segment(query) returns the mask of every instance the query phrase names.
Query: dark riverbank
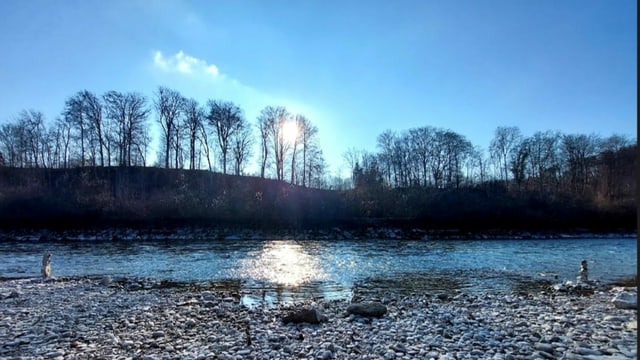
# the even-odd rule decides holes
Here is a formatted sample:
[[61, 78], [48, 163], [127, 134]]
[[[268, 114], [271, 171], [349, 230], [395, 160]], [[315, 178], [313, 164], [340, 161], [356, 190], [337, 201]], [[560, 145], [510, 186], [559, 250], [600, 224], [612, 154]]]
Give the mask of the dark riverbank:
[[140, 227], [136, 228], [124, 227], [79, 227], [74, 229], [44, 228], [17, 228], [0, 230], [0, 241], [37, 241], [41, 242], [78, 241], [139, 241], [158, 240], [162, 241], [217, 240], [401, 240], [472, 240], [557, 239], [636, 238], [637, 234], [623, 231], [594, 233], [584, 230], [578, 230], [562, 232], [557, 231], [527, 232], [494, 230], [481, 232], [473, 232], [454, 229], [446, 230], [426, 230], [418, 228], [340, 228], [303, 230], [292, 229], [261, 230], [225, 227], [225, 228], [191, 226], [187, 227]]
[[323, 238], [423, 238], [516, 237], [558, 237], [564, 234], [637, 233], [637, 208], [635, 198], [625, 197], [604, 199], [592, 196], [577, 196], [552, 190], [533, 191], [517, 189], [496, 182], [468, 187], [440, 189], [422, 187], [410, 188], [390, 188], [382, 186], [368, 186], [347, 190], [314, 189], [291, 185], [281, 181], [251, 177], [226, 175], [205, 171], [152, 168], [120, 167], [57, 169], [0, 168], [0, 229], [10, 230], [40, 228], [56, 231], [71, 229], [98, 231], [94, 229], [160, 229], [211, 228], [222, 237], [230, 236], [239, 229], [281, 236], [311, 233]]

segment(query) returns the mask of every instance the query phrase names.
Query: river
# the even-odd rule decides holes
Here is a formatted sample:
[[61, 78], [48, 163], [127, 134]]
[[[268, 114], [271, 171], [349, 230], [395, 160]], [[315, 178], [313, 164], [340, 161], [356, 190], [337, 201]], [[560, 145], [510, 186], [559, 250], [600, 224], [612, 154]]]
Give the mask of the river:
[[111, 276], [115, 278], [147, 278], [191, 283], [214, 282], [232, 284], [245, 293], [262, 293], [263, 299], [278, 301], [314, 297], [329, 299], [348, 297], [355, 286], [362, 288], [388, 288], [396, 291], [415, 292], [470, 291], [510, 292], [546, 279], [555, 282], [575, 280], [583, 259], [588, 261], [590, 279], [608, 282], [637, 275], [637, 240], [628, 238], [588, 239], [518, 240], [440, 240], [419, 241], [397, 240], [341, 241], [246, 240], [192, 241], [87, 241], [53, 242], [14, 241], [0, 243], [0, 278], [26, 278], [39, 276], [42, 255], [47, 251], [52, 251], [53, 277], [89, 276], [94, 277]]

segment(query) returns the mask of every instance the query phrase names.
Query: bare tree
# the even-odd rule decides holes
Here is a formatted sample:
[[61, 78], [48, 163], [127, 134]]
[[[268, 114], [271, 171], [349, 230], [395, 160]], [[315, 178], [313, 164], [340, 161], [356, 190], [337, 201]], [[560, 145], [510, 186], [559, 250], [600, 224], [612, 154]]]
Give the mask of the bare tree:
[[520, 189], [524, 186], [527, 179], [531, 173], [529, 164], [529, 160], [532, 150], [530, 139], [526, 138], [518, 143], [516, 147], [511, 152], [510, 168], [512, 173], [515, 184]]
[[[157, 91], [154, 103], [158, 116], [158, 121], [161, 126], [163, 133], [163, 140], [165, 168], [170, 168], [171, 155], [170, 152], [172, 148], [179, 151], [179, 144], [175, 144], [175, 141], [180, 139], [179, 135], [179, 124], [180, 116], [184, 108], [184, 104], [185, 100], [179, 92], [168, 88], [160, 86]], [[176, 167], [178, 166], [176, 157]]]
[[431, 175], [433, 179], [434, 187], [439, 188], [444, 187], [444, 181], [446, 169], [447, 157], [446, 148], [445, 131], [440, 129], [435, 129], [433, 140], [430, 147], [431, 160], [429, 161]]
[[290, 179], [290, 184], [295, 184], [296, 178], [296, 158], [299, 150], [298, 145], [300, 144], [301, 136], [300, 138], [302, 124], [305, 119], [303, 115], [297, 114], [294, 116], [292, 116], [292, 125], [295, 130], [294, 139], [283, 139], [286, 141], [290, 141], [291, 153]]
[[231, 147], [234, 163], [234, 169], [235, 175], [243, 175], [245, 165], [248, 159], [251, 155], [251, 149], [253, 144], [253, 140], [251, 132], [251, 127], [244, 121], [241, 127], [234, 135], [231, 141], [232, 149]]
[[574, 135], [564, 135], [561, 139], [561, 151], [566, 171], [568, 176], [567, 183], [571, 193], [583, 195], [594, 173], [590, 169], [594, 167], [600, 141], [598, 137], [593, 135], [572, 134]]
[[44, 116], [41, 112], [33, 110], [24, 110], [19, 114], [18, 122], [20, 127], [23, 131], [25, 147], [25, 158], [27, 161], [27, 166], [32, 166], [37, 168], [45, 166], [42, 155], [42, 150], [45, 145], [44, 142], [45, 135]]
[[185, 101], [184, 105], [185, 121], [189, 143], [189, 169], [196, 169], [196, 144], [202, 135], [203, 122], [205, 118], [204, 111], [194, 99], [190, 99]]
[[312, 143], [307, 150], [307, 154], [306, 177], [309, 187], [322, 188], [326, 186], [325, 174], [327, 166], [321, 149], [316, 143]]
[[633, 161], [633, 159], [637, 159], [637, 140], [634, 146], [628, 137], [621, 135], [615, 134], [602, 140], [600, 146], [600, 153], [598, 157], [598, 192], [601, 199], [607, 201], [614, 201], [623, 199], [626, 194], [635, 194], [637, 176], [634, 176], [634, 171], [637, 167], [637, 160]]
[[6, 155], [5, 162], [7, 166], [14, 167], [24, 167], [24, 156], [26, 145], [24, 130], [19, 123], [15, 124], [10, 123], [8, 124], [3, 124], [0, 128], [0, 150]]
[[560, 171], [559, 152], [559, 144], [560, 134], [548, 131], [546, 132], [536, 132], [532, 137], [525, 139], [528, 143], [528, 169], [535, 186], [538, 191], [542, 191], [557, 186]]
[[272, 110], [268, 107], [263, 109], [257, 120], [257, 126], [259, 131], [260, 137], [260, 177], [265, 179], [265, 172], [267, 163], [269, 156], [269, 134], [268, 130], [269, 124], [271, 120], [271, 114]]
[[409, 164], [410, 157], [409, 148], [404, 136], [394, 136], [391, 151], [391, 162], [395, 177], [396, 186], [402, 187], [406, 187], [410, 185], [411, 170]]
[[93, 93], [86, 90], [79, 92], [77, 96], [81, 103], [83, 117], [86, 121], [89, 131], [89, 140], [92, 153], [97, 151], [100, 158], [100, 166], [104, 166], [104, 138], [103, 131], [102, 104], [100, 98]]
[[498, 127], [495, 131], [494, 139], [492, 140], [489, 148], [491, 155], [500, 169], [500, 176], [505, 182], [508, 180], [509, 168], [508, 164], [511, 157], [511, 152], [515, 149], [522, 138], [519, 128], [515, 127]]
[[321, 156], [322, 155], [317, 142], [317, 137], [318, 131], [317, 127], [310, 122], [307, 118], [301, 117], [299, 124], [299, 128], [300, 140], [302, 147], [302, 187], [307, 186], [308, 180], [310, 180], [312, 175], [311, 168], [315, 153], [314, 151], [317, 147]]
[[470, 156], [472, 171], [476, 170], [475, 176], [472, 177], [472, 182], [476, 182], [483, 185], [487, 179], [488, 163], [485, 157], [485, 151], [478, 145], [474, 146]]
[[84, 116], [82, 97], [77, 94], [66, 100], [63, 115], [67, 123], [72, 125], [73, 133], [73, 137], [76, 142], [79, 143], [79, 165], [85, 167], [86, 141], [88, 130], [87, 122]]
[[[392, 168], [393, 158], [393, 146], [396, 135], [392, 130], [387, 130], [378, 136], [377, 140], [377, 144], [379, 151], [379, 158], [382, 165], [382, 170], [388, 184], [391, 185], [392, 183], [392, 174], [395, 174]], [[397, 178], [396, 181], [397, 184]]]
[[62, 118], [58, 117], [48, 131], [48, 139], [50, 166], [56, 168], [66, 168], [69, 160], [69, 151], [71, 136], [71, 125]]
[[[201, 145], [204, 149], [209, 171], [213, 171], [211, 159], [211, 146], [210, 146], [208, 133], [210, 133], [208, 126], [206, 121], [202, 121], [200, 128], [200, 139]], [[204, 117], [204, 110], [203, 112], [203, 119]]]
[[276, 107], [268, 106], [262, 110], [258, 120], [259, 128], [261, 133], [262, 147], [262, 160], [261, 176], [264, 177], [264, 169], [267, 164], [269, 143], [270, 141], [273, 152], [274, 161], [276, 168], [276, 176], [278, 180], [284, 180], [284, 158], [288, 147], [284, 140], [283, 127], [284, 123], [291, 117], [285, 107]]
[[442, 135], [446, 153], [446, 165], [445, 169], [446, 173], [446, 181], [449, 186], [453, 185], [457, 188], [459, 188], [462, 180], [462, 166], [472, 149], [471, 143], [463, 136], [452, 131], [445, 131]]
[[412, 157], [415, 161], [418, 168], [416, 172], [421, 180], [421, 185], [425, 187], [430, 184], [429, 167], [431, 144], [433, 140], [435, 128], [429, 127], [420, 127], [420, 128], [409, 129], [408, 139], [411, 149]]
[[212, 127], [216, 135], [222, 161], [223, 173], [227, 174], [227, 159], [233, 136], [243, 128], [244, 124], [244, 118], [241, 110], [238, 106], [231, 102], [226, 102], [214, 100], [210, 100], [207, 104], [208, 109], [207, 120]]
[[149, 109], [147, 106], [147, 101], [145, 97], [136, 93], [128, 93], [124, 94], [116, 91], [110, 91], [103, 96], [107, 118], [111, 119], [117, 127], [115, 137], [115, 141], [118, 149], [118, 164], [121, 166], [131, 166], [135, 164], [145, 165], [146, 161], [145, 154], [141, 153], [145, 151], [150, 141], [146, 122], [149, 114]]
[[355, 179], [353, 175], [356, 171], [356, 166], [359, 165], [359, 160], [363, 152], [355, 148], [352, 147], [347, 149], [343, 154], [343, 158], [347, 164], [349, 168], [349, 172], [351, 175], [351, 182], [353, 187], [355, 187]]

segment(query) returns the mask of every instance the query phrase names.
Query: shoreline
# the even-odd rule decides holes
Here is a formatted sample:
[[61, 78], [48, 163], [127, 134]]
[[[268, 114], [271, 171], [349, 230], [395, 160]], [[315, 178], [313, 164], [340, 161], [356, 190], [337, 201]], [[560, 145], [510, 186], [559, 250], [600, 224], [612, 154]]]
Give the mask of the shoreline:
[[112, 227], [58, 230], [44, 228], [0, 229], [0, 242], [17, 241], [125, 241], [155, 241], [218, 240], [356, 240], [518, 240], [590, 239], [625, 238], [637, 238], [637, 233], [625, 231], [615, 232], [591, 232], [584, 229], [565, 231], [550, 230], [546, 231], [527, 231], [495, 230], [474, 232], [455, 229], [436, 229], [380, 227], [348, 228], [336, 227], [328, 229], [283, 229], [269, 230], [244, 228], [192, 226], [172, 227], [156, 226], [158, 227]]
[[[344, 314], [351, 301], [345, 300], [324, 300], [279, 304], [275, 307], [257, 306], [249, 308], [240, 304], [235, 293], [221, 289], [183, 288], [157, 288], [133, 290], [116, 282], [81, 278], [49, 281], [38, 279], [0, 281], [0, 357], [60, 359], [101, 358], [131, 358], [148, 360], [165, 358], [270, 359], [306, 358], [321, 359], [407, 359], [416, 358], [453, 359], [471, 356], [481, 358], [511, 359], [552, 358], [560, 356], [575, 359], [631, 359], [637, 357], [637, 309], [618, 309], [611, 300], [622, 292], [637, 294], [637, 287], [627, 288], [615, 287], [586, 296], [561, 293], [497, 294], [469, 294], [462, 292], [454, 296], [437, 296], [422, 294], [367, 293], [364, 300], [381, 302], [388, 312], [378, 319]], [[319, 324], [284, 324], [282, 318], [293, 310], [306, 306], [318, 309], [328, 320]]]

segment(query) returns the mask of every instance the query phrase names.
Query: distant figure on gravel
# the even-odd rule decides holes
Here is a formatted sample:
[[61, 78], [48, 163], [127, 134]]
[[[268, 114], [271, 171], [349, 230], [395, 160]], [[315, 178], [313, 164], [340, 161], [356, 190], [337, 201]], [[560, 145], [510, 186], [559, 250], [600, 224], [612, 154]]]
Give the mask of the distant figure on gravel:
[[42, 259], [42, 274], [44, 278], [44, 279], [48, 279], [51, 275], [51, 259], [52, 255], [50, 252], [46, 252]]
[[586, 260], [582, 260], [581, 264], [580, 271], [578, 278], [578, 283], [584, 283], [588, 282], [588, 269], [587, 262]]

